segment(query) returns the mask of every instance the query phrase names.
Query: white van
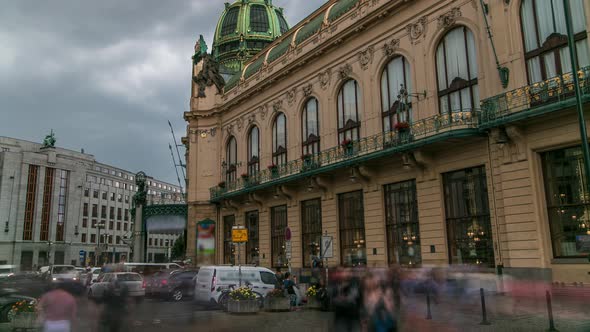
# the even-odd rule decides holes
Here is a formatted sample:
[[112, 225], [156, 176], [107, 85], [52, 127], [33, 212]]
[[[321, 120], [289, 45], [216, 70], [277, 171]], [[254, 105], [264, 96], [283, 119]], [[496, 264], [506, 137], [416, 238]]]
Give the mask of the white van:
[[[233, 285], [239, 286], [239, 266], [205, 266], [200, 268], [196, 278], [194, 296], [195, 302], [211, 304], [217, 304], [222, 291]], [[264, 296], [279, 284], [274, 272], [266, 268], [249, 266], [241, 266], [242, 285], [249, 284], [252, 290]]]

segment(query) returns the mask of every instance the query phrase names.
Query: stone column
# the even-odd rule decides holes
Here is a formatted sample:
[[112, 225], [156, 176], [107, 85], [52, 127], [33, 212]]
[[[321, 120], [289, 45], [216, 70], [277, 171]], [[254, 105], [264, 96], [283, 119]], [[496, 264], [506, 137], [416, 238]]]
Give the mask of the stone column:
[[143, 262], [147, 248], [144, 248], [145, 240], [146, 235], [143, 230], [143, 205], [138, 205], [136, 209], [134, 221], [133, 238], [133, 262]]

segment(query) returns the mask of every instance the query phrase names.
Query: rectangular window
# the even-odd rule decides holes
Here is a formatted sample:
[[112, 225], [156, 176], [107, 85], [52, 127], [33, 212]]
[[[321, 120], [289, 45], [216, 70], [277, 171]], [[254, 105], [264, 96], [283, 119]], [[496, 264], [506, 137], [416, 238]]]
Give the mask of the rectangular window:
[[97, 198], [98, 200], [99, 196], [99, 192], [98, 190], [94, 190], [93, 193], [93, 198]]
[[110, 187], [114, 184], [113, 183], [112, 180], [107, 179], [106, 181], [106, 185]]
[[551, 238], [553, 254], [554, 258], [567, 258], [588, 257], [590, 250], [587, 245], [590, 241], [590, 194], [587, 190], [586, 181], [588, 181], [585, 173], [583, 157], [581, 147], [572, 147], [570, 148], [547, 152], [542, 154], [545, 188]]
[[160, 245], [162, 248], [163, 244], [163, 239], [160, 239]]
[[97, 218], [98, 216], [98, 206], [97, 204], [93, 204], [92, 207], [92, 216], [93, 218]]
[[43, 198], [42, 205], [41, 223], [40, 234], [40, 241], [49, 241], [49, 229], [51, 212], [53, 187], [55, 172], [55, 168], [46, 168], [44, 184]]
[[122, 202], [122, 195], [120, 194], [117, 195], [117, 200], [118, 202]]
[[246, 244], [246, 263], [258, 265], [259, 263], [259, 215], [258, 211], [250, 211], [245, 214], [246, 227], [248, 230], [248, 241]]
[[114, 221], [110, 221], [109, 224], [109, 229], [112, 230], [114, 229]]
[[416, 267], [420, 266], [421, 262], [420, 235], [418, 217], [418, 211], [415, 180], [411, 180], [387, 185], [384, 188], [386, 215], [386, 232], [388, 260], [389, 264], [399, 264], [403, 266]]
[[83, 228], [87, 228], [88, 226], [88, 219], [86, 218], [85, 217], [82, 221], [82, 226]]
[[271, 208], [271, 245], [272, 267], [278, 268], [287, 266], [287, 261], [285, 253], [285, 234], [287, 226], [287, 205], [283, 205]]
[[232, 228], [235, 224], [235, 218], [234, 214], [229, 216], [223, 216], [223, 223], [224, 245], [224, 252], [223, 250], [224, 259], [223, 260], [224, 264], [235, 264], [234, 248], [232, 240]]
[[91, 243], [96, 243], [96, 234], [91, 234]]
[[86, 188], [84, 190], [84, 197], [89, 197], [89, 190], [90, 189]]
[[118, 222], [117, 225], [117, 230], [120, 231], [121, 229], [121, 222]]
[[124, 220], [127, 221], [129, 220], [129, 209], [125, 209], [124, 216]]
[[88, 215], [88, 210], [89, 206], [88, 203], [83, 203], [83, 216], [87, 217]]
[[60, 179], [60, 183], [58, 201], [58, 216], [56, 228], [56, 241], [64, 241], [64, 226], [66, 221], [67, 195], [67, 190], [69, 183], [69, 171], [63, 170], [59, 170]]
[[87, 234], [83, 233], [82, 235], [81, 233], [81, 241], [82, 243], [86, 243], [87, 241]]
[[115, 201], [115, 193], [111, 192], [110, 195], [110, 199], [111, 201]]
[[32, 236], [35, 212], [36, 202], [37, 186], [37, 182], [38, 172], [39, 166], [33, 165], [29, 165], [29, 172], [28, 177], [26, 198], [25, 209], [24, 226], [23, 233], [23, 240], [33, 240]]
[[319, 262], [321, 262], [320, 257], [321, 255], [320, 250], [322, 231], [321, 206], [321, 199], [318, 198], [301, 202], [302, 243], [303, 263], [303, 267], [317, 267]]
[[108, 243], [111, 244], [113, 243], [113, 235], [109, 235], [108, 238]]
[[117, 220], [120, 220], [118, 221], [122, 220], [122, 208], [118, 208], [117, 211]]
[[152, 242], [152, 238], [149, 238], [148, 243], [149, 246], [152, 246], [153, 240]]
[[97, 221], [96, 219], [92, 219], [92, 223], [91, 226], [92, 228], [96, 228], [97, 226]]
[[105, 192], [103, 191], [101, 196], [103, 200], [106, 200], [107, 198], [107, 192]]
[[339, 213], [340, 237], [341, 261], [343, 266], [365, 266], [367, 262], [367, 258], [365, 236], [364, 217], [363, 194], [362, 190], [338, 195]]
[[107, 206], [102, 205], [101, 208], [101, 218], [106, 219], [107, 217]]
[[121, 242], [121, 237], [120, 236], [116, 236], [116, 244], [120, 244]]
[[115, 207], [111, 206], [110, 208], [109, 206], [109, 218], [111, 219], [115, 219]]
[[126, 223], [124, 223], [123, 227], [124, 225], [124, 231], [128, 231], [128, 224]]
[[129, 203], [129, 196], [127, 195], [125, 195], [125, 203]]
[[491, 267], [495, 266], [493, 243], [491, 233], [491, 226], [485, 167], [481, 166], [443, 174], [445, 205], [449, 259], [450, 264], [470, 264]]

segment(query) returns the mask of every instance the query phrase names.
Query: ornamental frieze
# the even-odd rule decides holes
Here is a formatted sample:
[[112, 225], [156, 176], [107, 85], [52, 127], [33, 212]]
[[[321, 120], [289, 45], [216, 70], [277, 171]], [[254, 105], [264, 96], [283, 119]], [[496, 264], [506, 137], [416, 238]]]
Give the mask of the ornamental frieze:
[[417, 43], [419, 38], [421, 37], [425, 37], [425, 34], [427, 29], [427, 25], [428, 21], [427, 16], [423, 16], [414, 23], [412, 23], [406, 26], [406, 29], [409, 35], [410, 39], [413, 43]]
[[268, 107], [265, 103], [265, 105], [263, 105], [258, 108], [258, 112], [260, 115], [262, 120], [265, 120], [268, 109]]
[[400, 40], [398, 39], [393, 39], [390, 41], [385, 43], [383, 47], [384, 54], [386, 57], [390, 57], [393, 56], [399, 47], [400, 43]]
[[368, 69], [369, 65], [372, 63], [373, 59], [374, 52], [374, 48], [373, 46], [369, 46], [368, 48], [363, 51], [359, 52], [358, 57], [361, 68], [364, 70]]
[[462, 16], [462, 12], [461, 14], [460, 8], [456, 7], [438, 17], [438, 29], [445, 29], [455, 24], [457, 18]]

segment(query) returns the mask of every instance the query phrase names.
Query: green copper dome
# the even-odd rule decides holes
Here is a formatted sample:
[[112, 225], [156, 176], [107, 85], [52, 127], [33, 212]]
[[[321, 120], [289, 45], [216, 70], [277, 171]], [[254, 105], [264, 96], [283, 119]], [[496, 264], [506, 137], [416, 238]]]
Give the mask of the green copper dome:
[[225, 9], [218, 22], [214, 38], [212, 54], [220, 64], [223, 73], [234, 73], [242, 70], [244, 62], [252, 57], [278, 37], [287, 31], [289, 27], [283, 15], [283, 9], [272, 5], [272, 0], [237, 0], [233, 4], [225, 3]]

